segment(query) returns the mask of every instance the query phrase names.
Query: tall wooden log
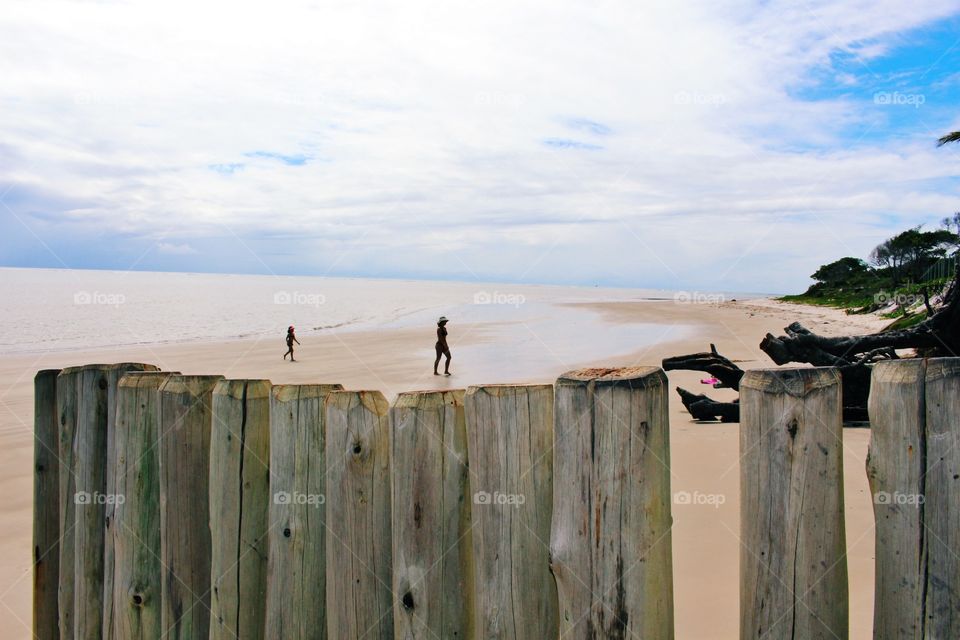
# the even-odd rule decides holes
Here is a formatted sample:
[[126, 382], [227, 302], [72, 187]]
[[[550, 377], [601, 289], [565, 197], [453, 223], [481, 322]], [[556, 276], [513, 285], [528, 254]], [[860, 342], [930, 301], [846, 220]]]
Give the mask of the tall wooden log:
[[271, 383], [267, 380], [221, 380], [213, 390], [213, 420], [210, 457], [210, 529], [212, 544], [211, 571], [211, 616], [209, 639], [214, 640], [258, 640], [265, 637], [264, 632], [266, 602], [268, 513], [270, 504], [270, 411]]
[[549, 547], [553, 485], [553, 390], [551, 385], [491, 385], [470, 387], [465, 396], [471, 488], [472, 540], [475, 568], [475, 638], [555, 638], [558, 632], [557, 594], [549, 563]]
[[162, 589], [161, 624], [166, 638], [170, 640], [200, 640], [208, 637], [210, 621], [210, 576], [211, 542], [209, 526], [209, 462], [213, 389], [222, 376], [190, 376], [172, 375], [160, 387], [160, 432], [158, 436], [160, 482]]
[[109, 610], [110, 618], [104, 625], [117, 638], [128, 640], [154, 640], [162, 636], [161, 615], [161, 577], [163, 570], [161, 563], [159, 454], [158, 454], [160, 387], [171, 374], [158, 372], [128, 372], [118, 382], [113, 458], [109, 470], [115, 492], [125, 498], [116, 505], [112, 527], [114, 555], [113, 567], [107, 566], [107, 573], [113, 575], [112, 605]]
[[667, 378], [657, 366], [619, 369], [587, 369], [563, 374], [556, 383], [556, 444], [554, 448], [555, 481], [551, 545], [553, 569], [558, 584], [561, 636], [575, 638], [649, 638], [670, 639], [674, 637], [672, 560], [670, 466]]
[[[121, 496], [114, 486], [115, 475], [110, 468], [115, 458], [115, 424], [119, 381], [126, 373], [136, 371], [159, 371], [157, 366], [141, 363], [118, 363], [111, 366], [107, 372], [107, 443], [105, 451], [99, 452], [106, 471], [106, 482], [105, 491], [107, 496]], [[99, 636], [106, 640], [112, 640], [117, 637], [113, 627], [113, 605], [114, 599], [113, 586], [115, 558], [113, 527], [118, 500], [107, 500], [104, 506], [104, 525], [105, 523], [103, 562], [104, 569], [103, 580], [103, 593], [102, 630]]]
[[926, 449], [926, 425], [924, 388], [927, 365], [924, 359], [904, 359], [877, 363], [873, 368], [869, 400], [869, 410], [871, 429], [867, 468], [875, 518], [875, 572], [874, 637], [878, 640], [919, 640], [923, 638], [923, 599], [925, 558], [922, 543], [925, 534], [923, 524], [923, 507]]
[[326, 575], [327, 637], [345, 640], [362, 638], [388, 640], [394, 637], [391, 584], [391, 520], [388, 412], [388, 403], [379, 391], [337, 391], [329, 394], [325, 402], [327, 487], [326, 500], [327, 531], [326, 546], [327, 571]]
[[394, 621], [396, 638], [472, 638], [473, 587], [470, 508], [471, 500], [469, 488], [463, 390], [401, 393], [390, 410], [392, 501]]
[[741, 381], [740, 478], [741, 531], [740, 580], [741, 638], [846, 638], [848, 634], [848, 589], [843, 495], [841, 379], [834, 368], [749, 370]]
[[266, 636], [296, 640], [327, 638], [326, 591], [326, 485], [324, 400], [329, 393], [344, 388], [338, 384], [324, 385], [278, 385], [273, 387], [270, 411], [270, 488], [266, 625]]
[[926, 453], [925, 501], [923, 511], [924, 541], [926, 556], [924, 616], [925, 620], [923, 630], [926, 638], [960, 638], [960, 358], [939, 358], [928, 361], [925, 385], [926, 429]]
[[106, 494], [106, 453], [109, 422], [108, 392], [109, 386], [109, 367], [103, 368], [88, 368], [82, 373], [78, 392], [80, 408], [75, 441], [76, 496], [75, 519], [75, 578], [74, 591], [75, 639], [100, 639], [103, 611], [103, 580], [106, 506], [116, 502], [116, 496]]
[[74, 634], [75, 518], [76, 471], [74, 450], [78, 418], [79, 384], [84, 367], [72, 367], [62, 370], [58, 376], [56, 386], [58, 420], [59, 496], [59, 529], [60, 533], [58, 591], [59, 632], [61, 640], [72, 640]]
[[59, 638], [57, 593], [59, 576], [60, 502], [57, 411], [56, 385], [59, 369], [39, 370], [34, 379], [34, 466], [33, 499], [33, 566], [32, 633], [37, 640], [52, 640]]

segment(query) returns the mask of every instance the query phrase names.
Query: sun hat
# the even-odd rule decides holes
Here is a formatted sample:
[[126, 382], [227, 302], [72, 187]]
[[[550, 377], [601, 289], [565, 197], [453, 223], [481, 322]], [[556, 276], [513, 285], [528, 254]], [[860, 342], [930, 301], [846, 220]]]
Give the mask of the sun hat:
[[448, 318], [444, 317], [446, 316], [441, 316], [438, 321], [438, 325], [440, 323], [448, 322]]

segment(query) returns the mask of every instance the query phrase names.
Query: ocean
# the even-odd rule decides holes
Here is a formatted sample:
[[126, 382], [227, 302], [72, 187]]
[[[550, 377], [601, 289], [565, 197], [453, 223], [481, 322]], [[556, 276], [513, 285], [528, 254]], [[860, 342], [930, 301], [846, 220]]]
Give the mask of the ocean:
[[[464, 323], [497, 326], [499, 331], [514, 331], [511, 342], [559, 352], [573, 360], [596, 355], [595, 351], [622, 352], [624, 343], [639, 346], [663, 339], [665, 327], [650, 323], [630, 325], [604, 322], [597, 311], [568, 305], [583, 302], [671, 300], [693, 295], [703, 302], [722, 295], [636, 289], [348, 278], [1, 268], [0, 295], [4, 303], [0, 315], [0, 354], [49, 352], [183, 342], [203, 342], [261, 338], [282, 340], [288, 325], [294, 325], [301, 339], [320, 333], [385, 330], [418, 326], [433, 327], [439, 315], [449, 316], [451, 332]], [[589, 344], [579, 349], [584, 330], [592, 333]], [[682, 337], [682, 327], [671, 327], [670, 338]]]

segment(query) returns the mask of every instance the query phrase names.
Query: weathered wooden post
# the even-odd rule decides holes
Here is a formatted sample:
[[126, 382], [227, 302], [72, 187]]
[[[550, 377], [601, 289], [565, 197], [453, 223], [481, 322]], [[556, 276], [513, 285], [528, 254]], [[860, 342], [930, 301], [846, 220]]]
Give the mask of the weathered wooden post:
[[61, 464], [60, 473], [61, 528], [59, 609], [61, 638], [86, 638], [99, 636], [102, 621], [104, 528], [105, 503], [110, 498], [105, 491], [105, 453], [108, 422], [107, 390], [109, 365], [88, 365], [64, 369], [58, 377], [57, 392], [61, 423], [59, 447]]
[[873, 369], [869, 403], [871, 438], [867, 470], [873, 496], [876, 521], [876, 569], [874, 637], [880, 639], [960, 638], [960, 561], [957, 554], [960, 540], [960, 358], [908, 359], [878, 363]]
[[463, 390], [401, 393], [390, 410], [392, 502], [394, 621], [396, 638], [472, 638], [473, 584], [470, 527], [470, 502]]
[[157, 366], [141, 363], [119, 363], [110, 366], [107, 372], [107, 441], [106, 450], [97, 452], [98, 457], [102, 456], [101, 460], [95, 460], [94, 464], [101, 462], [104, 466], [106, 473], [105, 494], [114, 498], [107, 500], [104, 506], [104, 520], [105, 526], [103, 560], [103, 607], [100, 637], [104, 640], [111, 640], [116, 637], [113, 626], [113, 606], [114, 552], [113, 526], [115, 519], [115, 510], [122, 494], [117, 491], [114, 484], [115, 474], [110, 471], [115, 458], [114, 454], [115, 442], [115, 424], [119, 381], [126, 373], [136, 371], [158, 371]]
[[278, 385], [273, 387], [270, 410], [270, 486], [267, 599], [265, 628], [267, 637], [301, 640], [326, 638], [326, 508], [324, 503], [326, 494], [324, 401], [328, 393], [344, 388], [338, 384], [324, 385]]
[[472, 538], [475, 572], [474, 584], [476, 603], [475, 638], [556, 638], [558, 631], [556, 586], [550, 572], [549, 549], [553, 487], [553, 390], [551, 385], [488, 385], [470, 387], [465, 396], [471, 495]]
[[110, 629], [116, 639], [147, 640], [160, 638], [163, 634], [161, 623], [161, 577], [163, 570], [160, 560], [160, 488], [158, 452], [160, 387], [171, 374], [158, 372], [131, 372], [121, 378], [118, 385], [113, 460], [108, 468], [116, 494], [125, 496], [116, 506], [112, 528], [114, 555], [113, 567], [106, 566], [107, 575], [113, 574], [112, 605], [109, 610], [110, 620], [105, 619], [104, 628]]
[[59, 575], [60, 501], [56, 386], [59, 369], [39, 371], [35, 377], [34, 420], [33, 545], [33, 607], [32, 630], [34, 638], [38, 640], [52, 640], [59, 637], [57, 596]]
[[928, 638], [960, 638], [960, 358], [939, 358], [928, 361], [925, 388], [926, 422], [927, 437], [924, 518], [926, 553], [926, 597], [924, 607], [926, 618], [924, 629]]
[[327, 634], [330, 639], [346, 640], [364, 638], [392, 640], [394, 633], [391, 585], [391, 520], [388, 410], [387, 401], [379, 391], [335, 391], [327, 396], [325, 404], [327, 494], [326, 499], [327, 537], [326, 542], [326, 576]]
[[875, 517], [875, 579], [874, 636], [877, 640], [898, 639], [920, 640], [924, 638], [923, 593], [925, 578], [923, 511], [924, 482], [926, 470], [926, 425], [924, 388], [927, 363], [923, 358], [878, 362], [872, 370], [868, 410], [871, 429], [867, 468]]
[[741, 424], [740, 431], [740, 505], [741, 511], [740, 600], [741, 638], [846, 638], [848, 634], [848, 591], [843, 493], [841, 380], [838, 372], [831, 368], [748, 370], [740, 383]]
[[267, 542], [269, 505], [270, 417], [271, 382], [264, 380], [221, 380], [213, 390], [213, 420], [210, 450], [210, 508], [209, 523], [212, 543], [210, 639], [253, 640], [264, 638], [267, 568]]
[[558, 587], [561, 637], [577, 638], [630, 638], [670, 639], [674, 638], [668, 393], [666, 376], [658, 366], [617, 369], [585, 369], [564, 374], [556, 382], [553, 515], [551, 542], [552, 564]]
[[60, 537], [59, 554], [58, 599], [59, 632], [61, 640], [71, 640], [74, 636], [74, 625], [75, 527], [75, 513], [76, 475], [74, 450], [78, 416], [78, 387], [84, 367], [70, 367], [61, 371], [57, 378], [56, 388], [58, 423], [58, 456], [60, 464], [58, 476], [59, 492], [59, 531]]
[[160, 429], [158, 443], [160, 479], [162, 590], [161, 621], [163, 632], [168, 640], [200, 640], [208, 637], [210, 620], [210, 577], [211, 543], [209, 525], [209, 459], [212, 422], [212, 391], [222, 376], [194, 376], [172, 375], [160, 386]]

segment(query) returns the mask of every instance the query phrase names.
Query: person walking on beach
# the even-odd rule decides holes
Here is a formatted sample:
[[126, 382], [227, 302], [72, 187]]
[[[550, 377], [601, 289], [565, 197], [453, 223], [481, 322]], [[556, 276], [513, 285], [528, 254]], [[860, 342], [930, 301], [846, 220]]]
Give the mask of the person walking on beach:
[[451, 376], [449, 369], [451, 359], [451, 355], [447, 341], [447, 337], [448, 333], [446, 327], [448, 320], [445, 316], [441, 316], [438, 321], [437, 336], [437, 341], [435, 346], [436, 354], [436, 359], [434, 365], [434, 375], [439, 375], [437, 369], [442, 355], [446, 357], [444, 375]]
[[288, 329], [286, 337], [287, 351], [283, 357], [285, 361], [289, 354], [291, 362], [295, 362], [293, 344], [301, 345], [300, 344], [295, 335], [295, 331], [294, 326], [290, 325]]

